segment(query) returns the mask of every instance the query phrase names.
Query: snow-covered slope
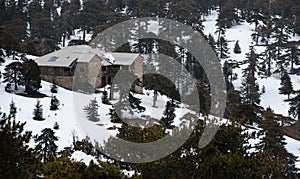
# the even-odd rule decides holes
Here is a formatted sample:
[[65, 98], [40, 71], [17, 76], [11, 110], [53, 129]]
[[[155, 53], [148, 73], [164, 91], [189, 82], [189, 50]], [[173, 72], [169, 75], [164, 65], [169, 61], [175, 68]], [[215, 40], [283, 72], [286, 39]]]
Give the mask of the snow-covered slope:
[[[254, 45], [252, 40], [251, 35], [254, 32], [255, 26], [254, 24], [250, 24], [246, 22], [244, 22], [239, 25], [234, 26], [231, 28], [226, 30], [225, 36], [228, 41], [228, 45], [230, 54], [228, 59], [222, 60], [222, 62], [229, 59], [234, 60], [241, 62], [246, 59], [246, 55], [249, 51], [249, 46]], [[258, 77], [258, 81], [260, 89], [265, 85], [266, 92], [261, 95], [261, 101], [260, 105], [265, 108], [271, 107], [275, 113], [284, 115], [288, 116], [289, 103], [283, 101], [288, 98], [286, 97], [288, 96], [279, 94], [280, 80], [280, 75], [273, 75], [268, 78], [262, 78]], [[210, 15], [206, 17], [206, 21], [202, 24], [205, 26], [204, 33], [205, 35], [212, 34], [217, 40], [217, 34], [215, 34], [216, 28], [216, 20], [218, 16], [218, 12], [213, 10]], [[287, 144], [286, 146], [287, 150], [300, 158], [300, 142], [296, 140], [286, 136], [285, 137]], [[246, 65], [241, 65], [240, 68], [234, 69], [234, 73], [237, 73], [238, 79], [233, 82], [236, 89], [240, 89], [241, 84], [242, 80], [242, 69], [246, 68]], [[300, 77], [296, 75], [290, 75], [295, 91], [300, 89]], [[235, 43], [239, 39], [239, 44], [241, 48], [242, 52], [241, 54], [235, 54], [233, 51]], [[266, 48], [261, 46], [257, 47], [255, 47], [257, 53], [263, 52]], [[288, 40], [300, 40], [300, 36], [295, 36]], [[296, 164], [297, 167], [300, 168], [300, 160]], [[253, 143], [258, 142], [256, 141], [252, 141]]]
[[[251, 35], [254, 31], [255, 27], [255, 23], [251, 24], [244, 22], [239, 25], [234, 26], [231, 28], [226, 30], [225, 36], [228, 41], [228, 45], [230, 54], [229, 53], [229, 58], [222, 60], [222, 62], [229, 59], [234, 60], [238, 62], [243, 62], [246, 58], [246, 54], [250, 51], [249, 49], [250, 45], [254, 45]], [[274, 75], [267, 79], [258, 77], [258, 82], [261, 90], [264, 85], [267, 92], [261, 95], [261, 101], [260, 106], [261, 104], [264, 108], [271, 107], [276, 113], [281, 114], [288, 116], [289, 103], [283, 101], [288, 97], [285, 95], [280, 95], [278, 89], [280, 86], [280, 78], [278, 75]], [[217, 34], [215, 34], [216, 28], [216, 20], [218, 16], [218, 11], [212, 11], [211, 15], [207, 16], [206, 21], [202, 24], [205, 26], [204, 31], [205, 35], [212, 34], [217, 40]], [[236, 89], [240, 89], [241, 84], [242, 80], [242, 70], [248, 66], [246, 65], [240, 65], [240, 68], [234, 69], [234, 73], [237, 73], [238, 79], [233, 82]], [[295, 91], [300, 89], [300, 77], [296, 75], [290, 75]], [[241, 48], [242, 52], [241, 54], [235, 54], [233, 51], [235, 43], [239, 39], [239, 44]], [[264, 51], [266, 47], [260, 46], [255, 46], [256, 53], [260, 53]], [[295, 36], [288, 40], [300, 40], [300, 36]]]
[[[85, 138], [88, 134], [89, 131], [96, 132], [100, 139], [97, 141], [102, 141], [116, 135], [117, 131], [116, 129], [112, 130], [107, 128], [116, 127], [120, 127], [120, 124], [112, 123], [110, 121], [109, 110], [113, 106], [102, 104], [101, 99], [101, 94], [95, 94], [89, 95], [70, 91], [60, 87], [58, 89], [58, 93], [54, 94], [60, 102], [59, 110], [53, 111], [50, 110], [50, 103], [52, 94], [50, 91], [52, 84], [44, 81], [41, 82], [42, 87], [39, 92], [48, 96], [43, 98], [33, 98], [25, 97], [11, 93], [4, 92], [5, 83], [0, 83], [0, 102], [1, 112], [9, 113], [9, 104], [13, 101], [17, 108], [16, 120], [23, 122], [26, 122], [25, 128], [30, 131], [33, 131], [33, 135], [40, 134], [40, 131], [45, 128], [53, 128], [55, 122], [59, 124], [59, 129], [54, 131], [59, 138], [57, 145], [59, 146], [59, 150], [72, 145], [73, 135], [81, 139]], [[152, 92], [148, 91], [145, 95], [137, 95], [135, 96], [143, 100], [141, 105], [146, 107], [146, 110], [142, 113], [135, 113], [134, 116], [151, 116], [151, 117], [159, 120], [163, 115], [165, 108], [166, 102], [170, 100], [168, 97], [159, 95], [157, 102], [156, 107], [152, 107]], [[83, 110], [84, 106], [87, 106], [90, 100], [96, 98], [100, 107], [99, 106], [100, 122], [92, 122], [87, 120], [85, 112]], [[39, 121], [33, 120], [33, 111], [38, 100], [42, 103], [44, 121]], [[181, 121], [178, 119], [186, 113], [190, 112], [183, 104], [175, 110], [176, 115], [175, 124], [179, 125]], [[0, 65], [0, 70], [4, 71], [4, 66], [12, 62], [11, 58], [7, 58], [5, 64]], [[82, 130], [82, 127], [90, 126], [93, 125], [90, 130]], [[30, 145], [35, 146], [34, 142], [32, 140]], [[23, 87], [19, 87], [21, 92]], [[117, 98], [116, 94], [113, 98]], [[131, 115], [125, 114], [129, 117]]]
[[[5, 84], [3, 83], [0, 84], [0, 103], [1, 111], [7, 113], [9, 110], [9, 105], [13, 99], [18, 110], [17, 113], [17, 120], [27, 123], [25, 127], [28, 130], [33, 131], [33, 134], [39, 134], [42, 129], [47, 128], [52, 128], [56, 121], [59, 125], [59, 129], [54, 131], [59, 138], [58, 145], [60, 150], [71, 145], [72, 143], [72, 135], [76, 135], [80, 140], [86, 137], [87, 133], [82, 130], [78, 120], [85, 117], [84, 111], [74, 107], [74, 93], [68, 90], [61, 88], [58, 89], [58, 93], [56, 95], [60, 102], [59, 110], [55, 111], [50, 111], [49, 109], [51, 97], [50, 86], [52, 84], [43, 81], [40, 92], [47, 95], [47, 97], [39, 99], [43, 106], [45, 121], [36, 121], [32, 119], [34, 106], [37, 101], [37, 99], [24, 97], [13, 94], [6, 93], [4, 90]], [[230, 55], [230, 59], [238, 61], [242, 61], [245, 59], [245, 55], [249, 50], [252, 40], [250, 35], [254, 29], [254, 24], [243, 23], [226, 30], [226, 37], [229, 41]], [[278, 76], [273, 76], [266, 79], [257, 79], [261, 88], [264, 85], [266, 89], [266, 93], [261, 96], [261, 105], [264, 107], [270, 107], [277, 113], [285, 115], [288, 115], [288, 103], [283, 101], [287, 96], [277, 94], [280, 81]], [[100, 115], [100, 122], [101, 126], [97, 126], [97, 130], [103, 139], [116, 134], [117, 130], [107, 130], [108, 127], [119, 126], [110, 122], [110, 118], [108, 114], [110, 105], [105, 105], [101, 103], [101, 94], [95, 94], [92, 98], [96, 97], [100, 105], [99, 111]], [[148, 95], [138, 95], [137, 97], [142, 98], [142, 105], [147, 108], [143, 115], [150, 115], [155, 118], [160, 119], [163, 114], [166, 102], [170, 99], [164, 96], [160, 96], [157, 103], [157, 108], [151, 107], [152, 97], [151, 91]], [[217, 15], [217, 11], [212, 11], [212, 14], [207, 17], [204, 23], [205, 27], [204, 33], [208, 35], [210, 33], [214, 36]], [[296, 140], [286, 137], [287, 146], [286, 147], [289, 151], [300, 157], [300, 142]], [[188, 111], [183, 105], [181, 108], [176, 108], [176, 125], [180, 124], [179, 118]], [[234, 69], [234, 72], [238, 74], [238, 80], [234, 81], [234, 86], [238, 89], [241, 83], [241, 72], [245, 65], [238, 69]], [[291, 77], [295, 90], [300, 89], [300, 80], [299, 76], [292, 75]], [[233, 51], [234, 44], [236, 40], [238, 40], [242, 50], [242, 54], [234, 54]], [[72, 39], [80, 39], [82, 33], [77, 31]], [[12, 62], [8, 57], [5, 64], [0, 65], [0, 70], [3, 70], [5, 65]], [[92, 97], [82, 94], [79, 94], [84, 98], [89, 99]], [[260, 52], [264, 50], [263, 47], [257, 47], [257, 51]], [[80, 105], [84, 106], [87, 105], [88, 100], [85, 100], [86, 101]], [[293, 39], [300, 40], [299, 35]], [[300, 162], [297, 162], [297, 165], [300, 169]], [[33, 140], [30, 145], [35, 146]], [[87, 124], [91, 122], [86, 120]], [[35, 58], [31, 56], [28, 58]]]

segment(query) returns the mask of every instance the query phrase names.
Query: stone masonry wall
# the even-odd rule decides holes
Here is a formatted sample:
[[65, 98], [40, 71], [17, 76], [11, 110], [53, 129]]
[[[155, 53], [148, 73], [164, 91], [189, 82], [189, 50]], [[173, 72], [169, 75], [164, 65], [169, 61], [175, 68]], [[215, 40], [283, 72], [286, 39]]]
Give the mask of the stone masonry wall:
[[53, 80], [55, 80], [55, 82], [57, 85], [67, 89], [72, 90], [72, 87], [73, 77], [67, 76], [51, 76], [41, 75], [41, 79], [48, 82], [53, 83]]

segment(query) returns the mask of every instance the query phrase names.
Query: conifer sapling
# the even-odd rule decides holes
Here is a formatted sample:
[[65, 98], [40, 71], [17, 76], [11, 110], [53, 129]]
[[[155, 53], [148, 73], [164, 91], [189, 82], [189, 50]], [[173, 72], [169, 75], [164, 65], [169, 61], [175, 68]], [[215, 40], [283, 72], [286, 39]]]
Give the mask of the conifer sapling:
[[17, 111], [17, 109], [13, 100], [10, 104], [9, 118], [15, 119]]
[[37, 104], [36, 102], [35, 108], [33, 112], [34, 117], [32, 118], [35, 120], [41, 121], [46, 119], [43, 118], [43, 112], [42, 105], [41, 105], [39, 100], [37, 100]]
[[57, 110], [59, 105], [60, 105], [60, 103], [58, 99], [56, 98], [57, 97], [52, 95], [51, 101], [50, 104], [51, 102], [50, 109], [50, 110], [54, 111], [52, 110]]
[[99, 106], [97, 101], [96, 98], [95, 99], [90, 101], [90, 103], [86, 106], [85, 106], [83, 110], [85, 111], [87, 116], [88, 120], [95, 122], [99, 121], [100, 120], [99, 117], [100, 115], [98, 113], [98, 108]]

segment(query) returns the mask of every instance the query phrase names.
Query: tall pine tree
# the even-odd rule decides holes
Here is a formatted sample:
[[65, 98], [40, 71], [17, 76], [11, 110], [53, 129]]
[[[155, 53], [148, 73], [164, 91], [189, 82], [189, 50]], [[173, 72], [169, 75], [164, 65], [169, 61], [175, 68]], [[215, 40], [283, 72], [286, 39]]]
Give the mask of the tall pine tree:
[[98, 111], [99, 106], [97, 101], [96, 98], [92, 100], [91, 100], [89, 104], [86, 106], [85, 106], [83, 110], [85, 111], [87, 116], [88, 120], [95, 122], [99, 121], [100, 120], [99, 118], [100, 114], [99, 116]]
[[284, 71], [284, 74], [282, 75], [280, 85], [282, 86], [279, 89], [279, 94], [283, 94], [288, 95], [288, 100], [290, 97], [290, 95], [293, 91], [293, 86], [290, 78], [288, 73], [286, 72], [288, 71]]
[[58, 147], [55, 143], [55, 141], [58, 141], [58, 137], [55, 136], [55, 132], [51, 129], [50, 128], [46, 128], [41, 131], [41, 135], [37, 136], [35, 139], [35, 141], [37, 144], [35, 148], [35, 150], [39, 152], [41, 155], [42, 159], [44, 163], [51, 161], [52, 161], [56, 158], [57, 154], [57, 151]]
[[256, 80], [257, 80], [255, 76], [255, 75], [257, 71], [257, 62], [259, 57], [255, 52], [253, 47], [250, 48], [250, 53], [247, 54], [247, 58], [246, 63], [248, 63], [248, 67], [247, 68], [243, 70], [243, 75], [244, 79], [242, 83], [241, 91], [242, 95], [242, 103], [250, 105], [255, 106], [259, 105], [260, 101], [259, 86]]
[[22, 63], [18, 62], [13, 62], [11, 63], [4, 68], [5, 72], [3, 74], [3, 82], [13, 83], [14, 85], [14, 89], [17, 90], [18, 90], [18, 85], [21, 85], [22, 83], [23, 78], [22, 69]]
[[296, 118], [298, 119], [298, 123], [300, 124], [299, 120], [300, 122], [300, 90], [298, 90], [294, 92], [296, 96], [295, 96], [292, 98], [288, 99], [290, 107], [288, 113], [289, 111], [289, 115], [291, 115]]
[[161, 118], [160, 122], [163, 127], [173, 128], [172, 127], [172, 123], [173, 123], [176, 116], [175, 113], [175, 104], [174, 106], [173, 101], [169, 101], [166, 103], [166, 107], [165, 110], [163, 114], [164, 114], [164, 117]]

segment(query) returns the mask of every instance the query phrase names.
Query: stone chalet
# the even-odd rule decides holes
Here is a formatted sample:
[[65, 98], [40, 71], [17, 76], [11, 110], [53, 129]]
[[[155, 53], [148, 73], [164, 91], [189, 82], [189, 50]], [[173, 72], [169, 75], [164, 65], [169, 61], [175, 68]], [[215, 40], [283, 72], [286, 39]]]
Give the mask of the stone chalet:
[[111, 68], [128, 70], [133, 73], [142, 81], [143, 69], [143, 58], [140, 54], [134, 53], [105, 53], [105, 52], [87, 45], [78, 45], [76, 46], [70, 46], [35, 59], [41, 71], [41, 78], [46, 81], [50, 82], [54, 82], [58, 85], [67, 89], [72, 89], [73, 85], [74, 76], [79, 75], [85, 83], [87, 82], [96, 88], [104, 86], [112, 81], [112, 76], [109, 76], [107, 72]]

